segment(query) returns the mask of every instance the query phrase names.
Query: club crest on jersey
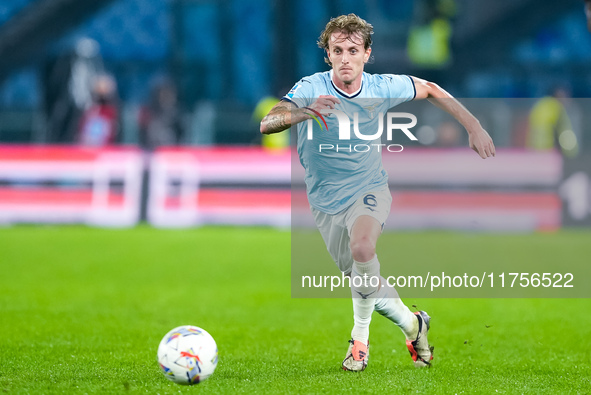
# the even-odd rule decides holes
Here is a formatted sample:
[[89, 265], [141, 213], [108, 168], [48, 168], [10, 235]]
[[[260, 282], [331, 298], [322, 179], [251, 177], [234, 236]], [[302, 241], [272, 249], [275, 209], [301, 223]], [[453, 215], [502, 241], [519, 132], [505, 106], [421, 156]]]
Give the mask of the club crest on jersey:
[[375, 117], [376, 113], [376, 108], [378, 105], [379, 104], [375, 104], [373, 105], [363, 106], [362, 108], [367, 111], [368, 116], [371, 120], [372, 119]]

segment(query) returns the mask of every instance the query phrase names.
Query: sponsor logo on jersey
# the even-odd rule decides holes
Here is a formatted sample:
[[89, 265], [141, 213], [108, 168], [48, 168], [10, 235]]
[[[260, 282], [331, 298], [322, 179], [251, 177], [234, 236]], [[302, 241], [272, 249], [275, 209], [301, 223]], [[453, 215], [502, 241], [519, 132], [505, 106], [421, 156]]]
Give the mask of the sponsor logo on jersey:
[[287, 94], [286, 96], [291, 99], [292, 99], [294, 95], [301, 86], [300, 84], [296, 84]]

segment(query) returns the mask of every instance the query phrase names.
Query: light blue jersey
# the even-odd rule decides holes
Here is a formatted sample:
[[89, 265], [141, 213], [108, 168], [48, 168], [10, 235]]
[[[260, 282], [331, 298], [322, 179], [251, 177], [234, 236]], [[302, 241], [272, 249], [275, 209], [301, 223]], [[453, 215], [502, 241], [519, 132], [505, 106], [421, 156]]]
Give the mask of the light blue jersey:
[[312, 207], [328, 214], [336, 214], [347, 208], [365, 193], [387, 187], [387, 174], [382, 165], [381, 150], [377, 145], [381, 143], [381, 139], [365, 140], [358, 137], [355, 132], [355, 123], [363, 136], [375, 135], [380, 129], [380, 123], [385, 131], [383, 115], [392, 107], [413, 99], [416, 95], [414, 83], [410, 77], [405, 75], [375, 74], [363, 73], [360, 90], [349, 95], [337, 88], [332, 81], [332, 70], [303, 78], [295, 85], [283, 99], [293, 103], [300, 108], [309, 106], [322, 95], [331, 95], [337, 97], [341, 102], [334, 107], [349, 117], [350, 139], [343, 140], [343, 134], [339, 127], [348, 126], [335, 115], [319, 117], [313, 121], [302, 122], [297, 125], [298, 142], [297, 147], [300, 161], [305, 170], [305, 180], [309, 202]]

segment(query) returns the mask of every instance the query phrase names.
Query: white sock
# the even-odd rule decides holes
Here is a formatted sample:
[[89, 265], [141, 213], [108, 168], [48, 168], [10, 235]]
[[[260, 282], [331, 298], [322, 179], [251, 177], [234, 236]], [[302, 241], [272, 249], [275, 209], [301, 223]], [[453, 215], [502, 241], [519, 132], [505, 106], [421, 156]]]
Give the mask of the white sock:
[[385, 279], [381, 276], [381, 285], [379, 289], [376, 293], [375, 302], [375, 311], [384, 316], [400, 327], [406, 338], [414, 340], [416, 338], [418, 330], [418, 321], [415, 315], [410, 310], [401, 300], [395, 288], [388, 286]]
[[380, 264], [375, 255], [369, 262], [354, 262], [351, 274], [351, 289], [353, 302], [354, 320], [354, 326], [351, 335], [352, 338], [367, 344], [369, 336], [369, 326], [376, 302], [375, 297], [378, 290], [378, 284]]

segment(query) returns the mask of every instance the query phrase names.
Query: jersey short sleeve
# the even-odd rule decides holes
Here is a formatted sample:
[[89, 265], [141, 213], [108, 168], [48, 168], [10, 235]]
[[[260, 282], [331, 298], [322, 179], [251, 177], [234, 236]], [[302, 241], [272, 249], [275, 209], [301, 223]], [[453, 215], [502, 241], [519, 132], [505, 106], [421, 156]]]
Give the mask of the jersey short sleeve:
[[379, 84], [381, 90], [384, 96], [382, 97], [389, 99], [389, 104], [390, 108], [405, 102], [412, 100], [416, 97], [416, 91], [415, 84], [409, 75], [382, 74], [377, 76], [381, 80]]
[[304, 78], [297, 83], [293, 87], [282, 99], [289, 101], [293, 103], [300, 108], [308, 106], [312, 104], [314, 96], [314, 87], [312, 82], [308, 78]]

